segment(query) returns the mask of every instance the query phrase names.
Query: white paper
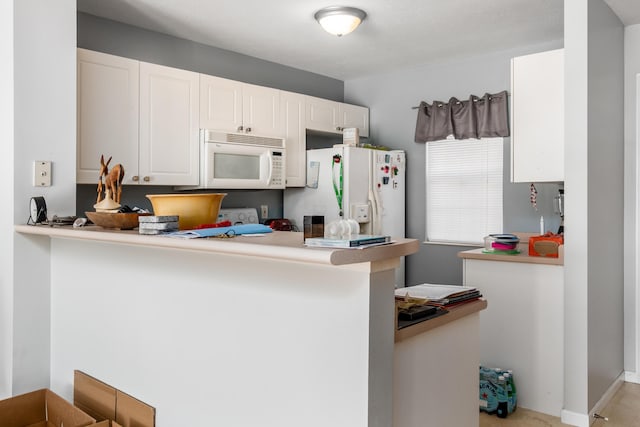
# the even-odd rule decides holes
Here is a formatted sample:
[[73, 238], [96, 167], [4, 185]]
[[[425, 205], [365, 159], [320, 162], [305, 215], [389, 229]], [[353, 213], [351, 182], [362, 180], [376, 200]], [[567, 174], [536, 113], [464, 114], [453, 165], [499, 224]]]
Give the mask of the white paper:
[[425, 284], [420, 284], [422, 285], [411, 286], [395, 289], [395, 296], [403, 297], [407, 295], [410, 297], [420, 298], [434, 300], [445, 299], [453, 295], [464, 292], [477, 290], [475, 287], [451, 285]]

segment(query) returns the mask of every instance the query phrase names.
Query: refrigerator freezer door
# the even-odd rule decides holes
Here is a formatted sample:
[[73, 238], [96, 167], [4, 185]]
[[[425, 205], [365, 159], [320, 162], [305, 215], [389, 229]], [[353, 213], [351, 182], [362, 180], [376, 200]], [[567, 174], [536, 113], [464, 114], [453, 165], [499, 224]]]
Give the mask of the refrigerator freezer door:
[[[323, 215], [325, 226], [332, 221], [340, 219], [340, 210], [333, 184], [334, 180], [338, 189], [342, 186], [342, 208], [344, 219], [355, 217], [358, 213], [362, 216], [362, 206], [368, 206], [368, 197], [371, 150], [347, 146], [337, 145], [332, 148], [307, 151], [307, 170], [313, 171], [313, 183], [307, 181], [307, 187], [301, 188], [289, 188], [284, 191], [284, 216], [292, 221], [299, 231], [303, 229], [303, 216], [308, 215]], [[334, 163], [334, 156], [339, 156], [340, 163]], [[340, 185], [340, 164], [342, 168], [342, 185]]]

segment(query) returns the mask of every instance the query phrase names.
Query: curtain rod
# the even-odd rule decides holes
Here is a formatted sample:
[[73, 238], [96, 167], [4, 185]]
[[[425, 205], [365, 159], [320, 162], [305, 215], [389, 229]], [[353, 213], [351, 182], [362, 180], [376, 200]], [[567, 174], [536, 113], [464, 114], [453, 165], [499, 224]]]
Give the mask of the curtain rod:
[[[475, 102], [482, 99], [481, 97], [474, 96], [474, 102]], [[420, 108], [420, 106], [414, 106], [410, 108], [414, 110]], [[505, 91], [507, 95], [508, 96], [509, 96], [509, 92], [507, 91]], [[499, 97], [502, 95], [496, 94], [495, 95], [495, 96]], [[463, 101], [459, 101], [455, 104], [459, 104]], [[488, 99], [491, 99], [491, 95], [490, 98]], [[443, 102], [441, 105], [444, 104]]]

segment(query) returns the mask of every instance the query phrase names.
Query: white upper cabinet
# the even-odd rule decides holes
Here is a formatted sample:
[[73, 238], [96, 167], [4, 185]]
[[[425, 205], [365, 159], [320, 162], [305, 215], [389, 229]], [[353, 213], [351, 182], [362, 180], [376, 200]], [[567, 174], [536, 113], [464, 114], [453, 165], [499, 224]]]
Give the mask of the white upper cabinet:
[[342, 128], [358, 128], [359, 136], [364, 137], [369, 137], [369, 108], [343, 103], [340, 103], [339, 110], [340, 124]]
[[332, 133], [341, 134], [344, 128], [350, 128], [354, 127], [359, 129], [359, 135], [365, 137], [369, 137], [369, 112], [368, 108], [315, 97], [306, 96], [306, 128], [313, 130]]
[[243, 84], [242, 88], [243, 100], [243, 123], [244, 131], [259, 135], [281, 137], [283, 136], [283, 126], [281, 121], [280, 108], [280, 90], [248, 84]]
[[281, 108], [280, 108], [284, 130], [286, 154], [286, 187], [304, 187], [306, 184], [306, 140], [305, 117], [305, 96], [300, 94], [281, 91]]
[[139, 179], [143, 184], [160, 185], [197, 185], [199, 180], [199, 74], [192, 72], [163, 66], [140, 62], [140, 129], [139, 152]]
[[232, 132], [239, 132], [243, 130], [242, 112], [242, 83], [227, 79], [201, 74], [200, 77], [200, 127], [208, 129], [221, 130]]
[[112, 155], [111, 166], [119, 162], [125, 166], [126, 178], [132, 178], [129, 169], [137, 170], [138, 148], [139, 98], [139, 62], [134, 60], [78, 48], [77, 53], [77, 183], [97, 184], [99, 176], [100, 156], [104, 155], [106, 160]]
[[120, 163], [125, 168], [124, 184], [169, 185], [197, 185], [199, 178], [199, 157], [198, 136], [199, 78], [197, 73], [147, 63], [78, 48], [77, 107], [77, 183], [97, 184], [99, 176], [100, 156], [113, 157], [110, 166]]
[[283, 131], [280, 113], [280, 91], [276, 89], [248, 84], [218, 77], [200, 74], [200, 127], [210, 129], [232, 132], [242, 132], [265, 136], [282, 137]]
[[335, 101], [308, 96], [306, 98], [305, 126], [308, 129], [326, 132], [337, 133], [341, 132], [339, 124], [339, 103]]
[[511, 182], [564, 182], [564, 50], [560, 49], [515, 58], [511, 59]]

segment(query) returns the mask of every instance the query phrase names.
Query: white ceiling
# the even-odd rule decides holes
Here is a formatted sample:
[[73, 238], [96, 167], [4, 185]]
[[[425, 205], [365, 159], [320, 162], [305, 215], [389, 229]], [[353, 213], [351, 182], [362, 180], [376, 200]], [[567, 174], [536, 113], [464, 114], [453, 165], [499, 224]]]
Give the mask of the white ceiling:
[[[323, 31], [312, 16], [317, 10], [334, 4], [329, 0], [77, 0], [78, 10], [151, 30], [210, 45], [343, 80], [395, 68], [437, 61], [484, 52], [503, 50], [526, 44], [542, 43], [563, 38], [563, 0], [348, 0], [343, 5], [362, 8], [369, 15], [354, 33], [338, 38]], [[606, 0], [626, 26], [640, 22], [640, 0]]]

